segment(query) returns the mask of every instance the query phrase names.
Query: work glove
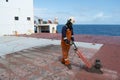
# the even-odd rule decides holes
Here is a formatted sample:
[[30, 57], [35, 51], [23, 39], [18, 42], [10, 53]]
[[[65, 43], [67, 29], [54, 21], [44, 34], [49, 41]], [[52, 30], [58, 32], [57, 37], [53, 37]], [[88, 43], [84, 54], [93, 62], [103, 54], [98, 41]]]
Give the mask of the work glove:
[[71, 37], [71, 39], [70, 44], [73, 45], [74, 43], [74, 37]]
[[71, 40], [70, 43], [70, 45], [73, 45], [74, 43], [75, 42]]
[[70, 41], [67, 39], [64, 40], [66, 44], [70, 44]]
[[74, 50], [77, 51], [78, 49], [76, 45], [74, 44], [76, 43], [73, 43], [74, 47]]

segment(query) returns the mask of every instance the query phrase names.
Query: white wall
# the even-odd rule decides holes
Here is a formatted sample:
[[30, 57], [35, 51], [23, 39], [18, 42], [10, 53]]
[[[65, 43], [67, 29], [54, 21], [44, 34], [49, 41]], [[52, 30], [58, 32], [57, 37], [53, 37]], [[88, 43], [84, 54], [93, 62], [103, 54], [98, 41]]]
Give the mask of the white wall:
[[[50, 33], [56, 33], [57, 28], [57, 24], [50, 24]], [[53, 32], [53, 28], [54, 26], [54, 30]]]
[[[29, 30], [34, 30], [34, 25], [33, 21], [34, 23], [33, 16], [33, 0], [8, 0], [8, 2], [5, 1], [7, 0], [0, 0], [0, 36], [2, 35], [6, 35], [13, 34], [13, 31], [17, 31], [19, 34], [23, 34], [28, 33]], [[20, 17], [19, 18], [19, 20], [17, 21], [13, 18], [16, 16]], [[27, 19], [27, 17], [30, 17], [31, 19], [29, 22]]]

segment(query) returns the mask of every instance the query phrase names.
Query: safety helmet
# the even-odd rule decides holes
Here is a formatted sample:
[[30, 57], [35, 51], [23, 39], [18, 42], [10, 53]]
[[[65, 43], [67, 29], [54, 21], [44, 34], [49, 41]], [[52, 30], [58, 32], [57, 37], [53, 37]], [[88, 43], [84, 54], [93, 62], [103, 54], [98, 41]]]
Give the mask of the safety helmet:
[[73, 17], [69, 17], [68, 22], [69, 20], [72, 24], [75, 23], [75, 18]]

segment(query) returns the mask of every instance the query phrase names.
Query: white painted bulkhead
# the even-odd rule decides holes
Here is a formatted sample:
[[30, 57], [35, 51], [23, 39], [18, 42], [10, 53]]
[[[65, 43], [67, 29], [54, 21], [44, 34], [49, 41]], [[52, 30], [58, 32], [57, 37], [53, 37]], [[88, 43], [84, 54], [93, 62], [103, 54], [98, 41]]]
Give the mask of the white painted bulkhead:
[[[0, 0], [0, 36], [4, 35], [8, 35], [16, 33], [15, 32], [16, 30], [18, 34], [25, 34], [29, 32], [33, 32], [34, 30], [34, 26], [33, 11], [33, 0]], [[17, 20], [15, 20], [15, 17], [19, 19]]]
[[[38, 24], [37, 27], [37, 32], [40, 33], [46, 32], [47, 33], [56, 33], [57, 31], [57, 25], [59, 24]], [[43, 31], [42, 29], [43, 27]], [[45, 29], [45, 27], [46, 27], [46, 28]]]

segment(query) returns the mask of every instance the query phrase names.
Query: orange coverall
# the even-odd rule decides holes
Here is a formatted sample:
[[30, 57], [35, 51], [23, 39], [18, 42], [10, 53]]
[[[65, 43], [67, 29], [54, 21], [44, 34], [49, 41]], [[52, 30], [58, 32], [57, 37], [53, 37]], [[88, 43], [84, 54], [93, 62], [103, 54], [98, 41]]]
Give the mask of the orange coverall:
[[68, 58], [69, 48], [70, 50], [70, 44], [66, 44], [64, 40], [65, 38], [70, 41], [71, 41], [71, 39], [73, 36], [72, 37], [73, 33], [73, 29], [69, 30], [71, 29], [67, 28], [67, 26], [64, 26], [62, 30], [62, 38], [61, 42], [62, 52], [63, 58], [62, 56], [62, 61], [60, 61], [66, 65], [70, 64], [70, 62]]

